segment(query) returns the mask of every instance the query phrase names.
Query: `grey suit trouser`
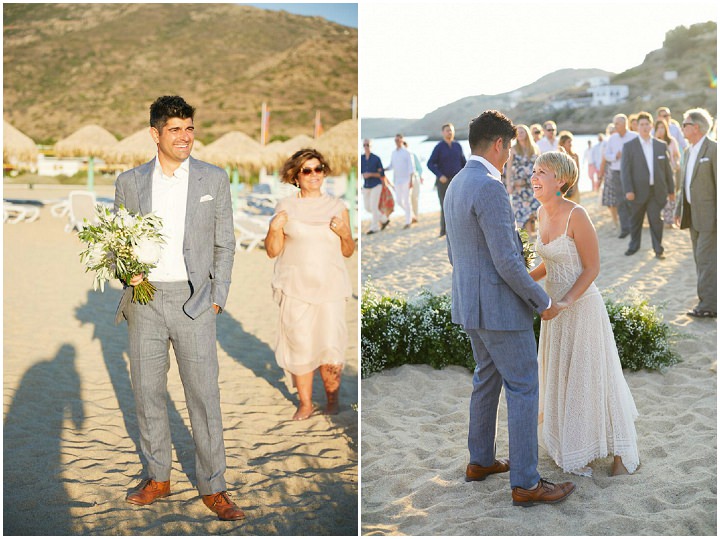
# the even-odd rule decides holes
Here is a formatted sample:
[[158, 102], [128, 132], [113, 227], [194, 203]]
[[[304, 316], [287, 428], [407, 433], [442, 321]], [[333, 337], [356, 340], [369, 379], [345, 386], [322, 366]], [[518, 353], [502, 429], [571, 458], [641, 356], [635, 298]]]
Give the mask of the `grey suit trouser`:
[[617, 210], [621, 232], [623, 234], [631, 232], [631, 212], [629, 200], [627, 201], [621, 179], [621, 171], [617, 170], [611, 170], [610, 182], [612, 182], [617, 198]]
[[690, 233], [697, 273], [697, 292], [699, 300], [696, 310], [707, 311], [717, 312], [717, 231], [698, 231], [691, 227]]
[[198, 490], [202, 496], [226, 490], [224, 475], [226, 466], [218, 380], [219, 375], [216, 342], [216, 316], [212, 307], [193, 320], [185, 314], [182, 308], [191, 292], [189, 283], [153, 283], [157, 289], [153, 300], [146, 305], [131, 303], [127, 309], [132, 387], [134, 392], [143, 455], [147, 460], [149, 477], [157, 481], [169, 481], [172, 464], [170, 429], [167, 408], [167, 373], [169, 369], [169, 343], [173, 345], [185, 394], [196, 452], [196, 473]]
[[517, 487], [532, 488], [540, 479], [537, 469], [538, 457], [538, 439], [537, 435], [539, 399], [537, 348], [533, 330], [513, 331], [492, 331], [481, 329], [465, 329], [470, 338], [476, 364], [473, 379], [473, 390], [470, 402], [470, 414], [468, 442], [471, 463], [489, 467], [495, 459], [495, 443], [497, 427], [497, 413], [501, 388], [505, 387], [508, 415], [510, 473], [511, 488]]
[[652, 247], [656, 254], [662, 254], [664, 251], [662, 244], [664, 225], [662, 218], [662, 212], [666, 201], [660, 204], [656, 200], [654, 191], [657, 187], [653, 185], [649, 187], [650, 193], [648, 197], [644, 202], [632, 201], [627, 202], [630, 209], [631, 237], [628, 247], [629, 250], [636, 251], [640, 249], [643, 223], [646, 213], [648, 218]]

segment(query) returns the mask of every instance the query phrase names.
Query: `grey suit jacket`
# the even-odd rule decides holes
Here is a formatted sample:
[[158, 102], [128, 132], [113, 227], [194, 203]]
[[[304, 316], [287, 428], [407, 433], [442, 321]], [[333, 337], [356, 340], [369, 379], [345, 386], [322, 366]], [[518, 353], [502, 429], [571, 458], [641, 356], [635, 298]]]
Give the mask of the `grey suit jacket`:
[[[640, 140], [640, 137], [636, 137], [623, 145], [621, 160], [621, 179], [624, 191], [626, 194], [631, 192], [635, 194], [635, 201], [642, 204], [650, 197], [650, 187], [649, 182], [650, 174]], [[653, 192], [655, 200], [662, 206], [666, 203], [668, 194], [673, 193], [675, 189], [674, 180], [667, 143], [653, 138], [653, 177], [655, 188]]]
[[676, 208], [676, 215], [680, 217], [681, 221], [680, 227], [683, 229], [691, 227], [698, 231], [708, 232], [717, 229], [717, 142], [706, 138], [700, 148], [690, 180], [690, 194], [692, 205], [687, 205], [685, 195], [686, 165], [690, 149], [689, 147], [684, 151], [680, 173], [680, 189], [678, 201]]
[[543, 289], [528, 274], [522, 254], [522, 244], [518, 235], [508, 195], [503, 184], [490, 176], [486, 167], [478, 161], [470, 159], [449, 185], [444, 202], [444, 209], [447, 233], [448, 256], [453, 267], [452, 282], [452, 321], [468, 329], [505, 330], [526, 330], [532, 328], [533, 311], [543, 312], [549, 304], [549, 298]]
[[[235, 251], [235, 241], [229, 180], [225, 171], [213, 165], [190, 157], [184, 240], [185, 264], [192, 290], [192, 294], [183, 307], [186, 314], [194, 319], [214, 304], [224, 307], [228, 296]], [[116, 182], [115, 201], [115, 212], [122, 205], [129, 211], [144, 214], [152, 212], [152, 180], [155, 163], [154, 159], [149, 162], [120, 174]], [[116, 324], [126, 318], [125, 309], [132, 297], [132, 287], [126, 287], [116, 313]]]

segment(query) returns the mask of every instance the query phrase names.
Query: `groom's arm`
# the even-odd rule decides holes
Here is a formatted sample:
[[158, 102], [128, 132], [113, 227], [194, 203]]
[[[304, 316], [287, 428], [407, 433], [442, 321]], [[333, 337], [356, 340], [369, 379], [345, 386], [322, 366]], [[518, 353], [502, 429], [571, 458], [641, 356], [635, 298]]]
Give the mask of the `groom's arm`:
[[530, 276], [526, 268], [523, 256], [516, 239], [517, 235], [514, 219], [506, 190], [501, 182], [493, 180], [486, 183], [483, 189], [478, 190], [475, 205], [477, 220], [480, 227], [484, 233], [494, 266], [499, 275], [512, 290], [538, 313], [542, 313], [547, 310], [551, 302], [549, 297], [542, 288]]
[[217, 190], [217, 197], [215, 209], [214, 254], [213, 266], [214, 274], [212, 282], [212, 302], [223, 310], [229, 293], [235, 250], [235, 241], [229, 178], [224, 171], [219, 171], [219, 186]]

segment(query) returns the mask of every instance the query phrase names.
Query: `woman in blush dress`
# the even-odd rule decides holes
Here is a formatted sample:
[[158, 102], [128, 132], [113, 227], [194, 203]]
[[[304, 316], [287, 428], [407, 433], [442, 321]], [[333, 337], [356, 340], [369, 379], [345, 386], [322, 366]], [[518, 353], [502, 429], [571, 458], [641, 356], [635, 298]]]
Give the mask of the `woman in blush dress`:
[[624, 377], [612, 329], [603, 299], [594, 281], [599, 272], [600, 258], [596, 232], [584, 208], [566, 199], [563, 194], [577, 181], [578, 170], [573, 159], [563, 152], [547, 152], [536, 159], [532, 181], [535, 195], [542, 205], [538, 212], [538, 232], [536, 248], [542, 262], [530, 274], [536, 281], [545, 278], [546, 291], [562, 312], [554, 319], [541, 322], [538, 355], [540, 390], [539, 440], [554, 460], [564, 471], [587, 476], [593, 474], [589, 465], [593, 460], [614, 454], [611, 475], [635, 472], [639, 464], [636, 433], [634, 421], [638, 414], [634, 401]]
[[540, 204], [534, 197], [530, 181], [534, 161], [540, 152], [531, 135], [529, 129], [526, 125], [521, 124], [517, 126], [517, 142], [511, 147], [510, 157], [505, 168], [505, 181], [508, 192], [511, 196], [511, 201], [517, 226], [525, 229], [530, 233], [534, 232], [535, 213]]
[[324, 194], [321, 189], [330, 168], [322, 155], [314, 149], [303, 149], [295, 153], [282, 167], [282, 181], [299, 187], [298, 193], [279, 201], [265, 240], [266, 252], [271, 259], [277, 257], [272, 283], [274, 296], [280, 307], [279, 335], [275, 353], [278, 365], [290, 373], [300, 402], [292, 419], [297, 420], [307, 419], [314, 411], [312, 392], [314, 372], [319, 369], [327, 397], [326, 414], [337, 414], [339, 409], [338, 397], [348, 338], [345, 317], [346, 301], [353, 291], [343, 257], [350, 257], [356, 248], [351, 232], [348, 210], [340, 199]]

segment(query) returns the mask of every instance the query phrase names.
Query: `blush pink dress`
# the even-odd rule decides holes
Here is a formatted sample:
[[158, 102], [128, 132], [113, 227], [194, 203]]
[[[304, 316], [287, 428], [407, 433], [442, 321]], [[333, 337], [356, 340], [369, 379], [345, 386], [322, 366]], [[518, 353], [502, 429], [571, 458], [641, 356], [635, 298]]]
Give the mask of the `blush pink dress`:
[[323, 364], [344, 364], [348, 337], [345, 316], [346, 302], [353, 292], [342, 251], [340, 238], [329, 227], [332, 216], [341, 216], [346, 207], [342, 201], [328, 195], [315, 198], [286, 197], [277, 204], [276, 211], [286, 210], [288, 214], [288, 220], [284, 228], [285, 237], [283, 250], [276, 259], [272, 284], [273, 294], [280, 307], [278, 338], [275, 354], [278, 365], [293, 374], [300, 375], [313, 371]]

